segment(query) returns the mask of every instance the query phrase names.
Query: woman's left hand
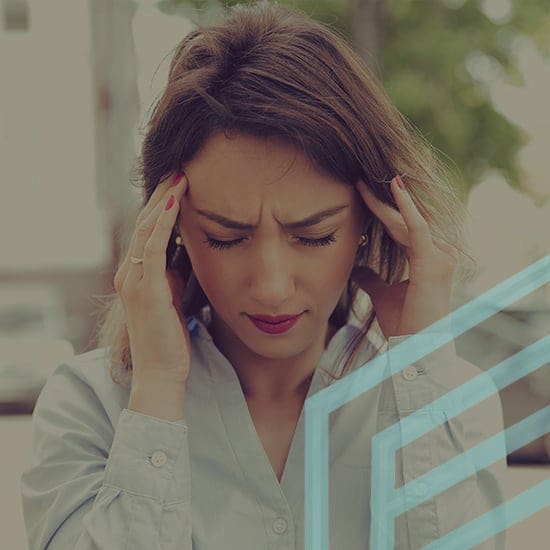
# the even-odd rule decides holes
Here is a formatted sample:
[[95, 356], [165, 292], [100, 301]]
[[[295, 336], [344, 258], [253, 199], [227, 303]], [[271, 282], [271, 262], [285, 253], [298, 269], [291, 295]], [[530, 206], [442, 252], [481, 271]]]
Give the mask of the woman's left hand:
[[404, 248], [409, 264], [409, 279], [393, 285], [386, 284], [373, 270], [365, 267], [352, 269], [351, 278], [370, 296], [379, 324], [386, 339], [392, 336], [415, 334], [450, 313], [454, 278], [458, 262], [458, 253], [455, 248], [438, 238], [431, 235], [429, 225], [420, 213], [406, 190], [399, 187], [403, 180], [397, 175], [390, 183], [390, 188], [398, 206], [398, 210], [378, 200], [363, 182], [359, 181], [356, 187], [367, 206], [384, 225], [393, 239]]

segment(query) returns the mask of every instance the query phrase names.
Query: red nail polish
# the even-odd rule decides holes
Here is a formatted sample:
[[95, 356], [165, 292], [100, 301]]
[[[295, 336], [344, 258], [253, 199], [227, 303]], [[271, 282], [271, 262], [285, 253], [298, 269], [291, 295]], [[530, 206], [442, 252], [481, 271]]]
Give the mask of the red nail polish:
[[165, 207], [165, 211], [169, 210], [173, 205], [175, 200], [175, 199], [174, 195], [170, 195], [170, 196], [167, 202]]
[[182, 179], [184, 175], [184, 172], [180, 172], [175, 178], [173, 182], [172, 181], [172, 186], [175, 186], [179, 184]]
[[405, 190], [405, 188], [400, 176], [398, 176], [400, 175], [396, 176], [396, 180], [397, 184], [400, 188], [400, 189]]

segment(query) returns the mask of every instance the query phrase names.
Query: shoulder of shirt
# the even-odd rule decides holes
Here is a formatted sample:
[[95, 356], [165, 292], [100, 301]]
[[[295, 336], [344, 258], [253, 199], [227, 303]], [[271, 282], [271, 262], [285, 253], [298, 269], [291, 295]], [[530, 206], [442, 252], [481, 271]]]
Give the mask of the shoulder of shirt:
[[76, 371], [87, 371], [90, 369], [103, 367], [107, 365], [109, 360], [108, 355], [109, 347], [104, 347], [102, 348], [98, 348], [75, 355], [62, 363], [67, 365]]
[[98, 348], [79, 354], [74, 355], [68, 359], [64, 360], [62, 364], [66, 364], [78, 370], [84, 368], [88, 367], [91, 365], [101, 363], [105, 361], [107, 357], [108, 349], [110, 348]]
[[100, 425], [115, 426], [117, 419], [128, 400], [128, 390], [117, 384], [111, 378], [109, 369], [108, 348], [98, 348], [93, 350], [71, 357], [58, 364], [48, 376], [35, 404], [33, 415], [34, 420], [41, 429], [46, 429], [44, 423], [67, 427], [69, 419], [79, 425], [85, 416], [89, 425], [94, 425], [98, 430]]
[[[109, 384], [116, 384], [111, 376], [110, 369], [109, 348], [105, 347], [94, 349], [74, 356], [60, 363], [51, 373], [48, 378], [59, 377], [78, 379], [86, 384], [96, 390]], [[124, 380], [121, 381], [120, 387], [125, 387]]]

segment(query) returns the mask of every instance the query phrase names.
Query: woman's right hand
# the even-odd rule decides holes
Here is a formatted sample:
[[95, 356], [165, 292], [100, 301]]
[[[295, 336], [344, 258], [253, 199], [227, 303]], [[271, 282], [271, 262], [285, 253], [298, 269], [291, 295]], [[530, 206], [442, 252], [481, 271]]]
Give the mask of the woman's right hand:
[[[123, 304], [129, 336], [132, 362], [132, 380], [159, 380], [170, 383], [185, 383], [189, 374], [190, 364], [190, 339], [184, 314], [179, 308], [185, 283], [176, 281], [178, 274], [168, 274], [166, 267], [166, 250], [178, 214], [180, 201], [188, 186], [186, 175], [178, 174], [169, 177], [160, 183], [137, 218], [136, 226], [127, 255], [114, 277], [114, 286]], [[143, 258], [143, 264], [131, 263], [131, 257]]]

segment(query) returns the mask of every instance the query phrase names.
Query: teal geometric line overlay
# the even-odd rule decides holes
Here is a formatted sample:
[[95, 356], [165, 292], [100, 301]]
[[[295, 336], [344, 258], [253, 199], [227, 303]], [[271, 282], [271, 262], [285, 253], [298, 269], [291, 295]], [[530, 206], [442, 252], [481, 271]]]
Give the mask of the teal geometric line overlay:
[[[391, 373], [386, 371], [387, 352], [373, 359], [341, 380], [309, 397], [305, 402], [305, 550], [328, 550], [329, 532], [328, 485], [329, 465], [328, 430], [330, 413], [442, 346], [516, 301], [550, 281], [550, 255], [548, 255], [428, 327], [404, 340], [392, 349]], [[412, 435], [425, 432], [439, 425], [468, 408], [457, 404], [464, 399], [471, 405], [494, 393], [498, 387], [504, 387], [512, 382], [518, 369], [524, 375], [539, 367], [544, 354], [548, 357], [548, 338], [544, 338], [465, 384], [468, 392], [457, 388], [441, 398], [439, 411], [435, 405], [437, 400], [401, 421], [401, 428], [405, 439], [411, 441], [415, 439]], [[386, 544], [393, 539], [394, 522], [381, 521], [392, 508], [401, 504], [402, 496], [394, 501], [385, 487], [392, 489], [395, 484], [395, 464], [388, 459], [388, 452], [396, 446], [392, 428], [398, 429], [399, 425], [395, 425], [384, 431], [388, 437], [382, 440], [377, 433], [373, 440], [372, 473], [377, 475], [371, 494], [371, 549], [382, 550], [394, 547]], [[526, 443], [516, 425], [489, 439], [484, 449], [497, 461], [504, 448]], [[476, 473], [472, 466], [483, 462], [476, 454], [475, 447], [452, 467], [440, 471], [458, 480]], [[524, 431], [534, 440], [533, 433], [540, 433], [541, 416], [532, 415], [534, 420], [531, 431]], [[501, 507], [500, 523], [495, 527], [504, 529], [510, 525], [509, 518], [503, 519]], [[534, 504], [536, 512], [546, 505], [541, 501]], [[409, 431], [402, 429], [405, 420]], [[426, 429], [428, 419], [431, 427]]]
[[[504, 448], [504, 438], [508, 439], [509, 433], [514, 438], [515, 446], [510, 451], [521, 447], [535, 439], [548, 433], [550, 420], [550, 406], [546, 406], [528, 417], [474, 447], [438, 466], [398, 489], [394, 491], [395, 497], [389, 503], [388, 507], [394, 517], [432, 497], [493, 463], [507, 454]], [[424, 489], [420, 495], [419, 488]]]
[[474, 547], [497, 533], [499, 528], [502, 524], [494, 521], [493, 516], [503, 517], [506, 528], [519, 522], [550, 505], [550, 479], [541, 482], [491, 510], [424, 547], [424, 550], [462, 550]]
[[[435, 410], [430, 410], [430, 415], [423, 409], [415, 412], [373, 437], [373, 448], [377, 448], [376, 459], [387, 461], [387, 455], [393, 456], [399, 447], [404, 446], [484, 399], [494, 393], [494, 388], [500, 389], [531, 372], [547, 362], [546, 358], [550, 357], [550, 336], [542, 339], [510, 358], [431, 403]], [[454, 458], [412, 481], [395, 492], [395, 503], [391, 506], [392, 514], [396, 516], [444, 490], [458, 482], [546, 433], [550, 424], [550, 406], [548, 406]], [[433, 493], [427, 492], [419, 498], [415, 493], [418, 487], [423, 487], [427, 482], [434, 485]], [[464, 463], [477, 466], [463, 476], [461, 474]], [[497, 372], [496, 384], [487, 384], [486, 374], [491, 376]], [[504, 384], [504, 377], [500, 375], [507, 367], [509, 378], [508, 384]], [[453, 396], [447, 405], [443, 404], [449, 396]], [[454, 401], [454, 393], [462, 402]], [[378, 483], [378, 479], [372, 479], [373, 486]], [[439, 406], [448, 407], [440, 411]], [[373, 463], [373, 472], [377, 469]], [[400, 428], [404, 435], [399, 434]], [[394, 487], [395, 481], [389, 487]]]
[[439, 418], [436, 422], [427, 412], [431, 413], [444, 411], [447, 418], [453, 418], [465, 410], [487, 398], [495, 393], [495, 387], [499, 390], [529, 374], [548, 362], [550, 355], [550, 335], [539, 340], [472, 379], [437, 399], [425, 407], [402, 419], [400, 423], [391, 426], [382, 432], [378, 433], [373, 439], [393, 439], [396, 446], [390, 447], [389, 452], [395, 452], [397, 448], [397, 440], [403, 447], [440, 425]]
[[[393, 530], [392, 526], [395, 518], [407, 510], [434, 496], [491, 464], [500, 458], [505, 457], [507, 453], [503, 439], [508, 437], [508, 432], [513, 432], [516, 449], [549, 432], [550, 420], [550, 405], [546, 407], [463, 453], [436, 467], [396, 490], [392, 489], [392, 484], [388, 477], [392, 478], [395, 485], [394, 470], [383, 479], [383, 483], [373, 480], [377, 493], [382, 492], [382, 499], [385, 504], [383, 509], [377, 508], [372, 515], [371, 548], [394, 549]], [[477, 544], [494, 533], [500, 532], [510, 526], [501, 508], [496, 507], [484, 515], [484, 522], [492, 522], [492, 529], [484, 529], [483, 538]], [[377, 464], [388, 462], [386, 445], [379, 445], [376, 451]], [[462, 538], [467, 531], [468, 523], [446, 535], [446, 540], [454, 541], [453, 536]], [[461, 539], [456, 548], [470, 548]], [[540, 510], [547, 501], [543, 500], [535, 511]], [[380, 467], [373, 463], [372, 474]], [[419, 488], [423, 489], [421, 495]]]

